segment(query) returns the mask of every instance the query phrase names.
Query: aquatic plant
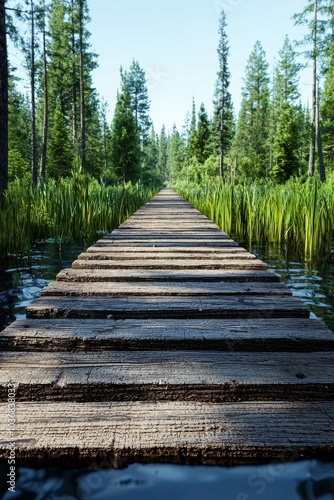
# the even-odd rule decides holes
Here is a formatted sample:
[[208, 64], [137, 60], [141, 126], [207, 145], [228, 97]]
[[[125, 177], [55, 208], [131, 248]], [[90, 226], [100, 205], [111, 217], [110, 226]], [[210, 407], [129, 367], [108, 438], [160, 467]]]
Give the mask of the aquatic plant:
[[130, 184], [125, 185], [105, 186], [79, 173], [68, 179], [52, 180], [33, 190], [28, 183], [17, 179], [10, 184], [0, 211], [0, 258], [2, 263], [10, 256], [27, 254], [31, 245], [37, 241], [48, 240], [52, 239], [60, 243], [77, 241], [89, 245], [101, 236], [117, 227], [155, 194], [156, 190], [139, 184], [134, 185]]
[[221, 182], [210, 183], [200, 186], [181, 184], [175, 186], [176, 191], [190, 202], [199, 210], [206, 215], [228, 234], [249, 246], [255, 242], [259, 244], [285, 244], [288, 252], [292, 252], [306, 261], [317, 259], [326, 259], [330, 254], [333, 236], [334, 220], [334, 179], [332, 176], [327, 183], [320, 183], [316, 178], [303, 182], [299, 180], [291, 180], [284, 184], [275, 184], [271, 182], [247, 182], [235, 185]]

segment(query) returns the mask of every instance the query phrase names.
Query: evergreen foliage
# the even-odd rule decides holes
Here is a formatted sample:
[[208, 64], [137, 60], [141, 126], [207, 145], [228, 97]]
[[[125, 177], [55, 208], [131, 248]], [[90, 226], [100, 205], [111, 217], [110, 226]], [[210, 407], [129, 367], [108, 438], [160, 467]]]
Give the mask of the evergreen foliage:
[[218, 48], [219, 68], [217, 78], [214, 103], [213, 128], [215, 147], [220, 156], [220, 175], [223, 180], [225, 176], [225, 160], [230, 148], [234, 130], [234, 122], [232, 98], [229, 91], [230, 81], [230, 73], [228, 64], [229, 52], [229, 47], [227, 33], [227, 21], [225, 11], [221, 10], [219, 25], [219, 44]]
[[112, 166], [116, 175], [118, 180], [127, 183], [128, 181], [137, 182], [140, 177], [140, 162], [141, 158], [140, 147], [140, 141], [137, 127], [134, 115], [130, 93], [127, 87], [123, 84], [121, 92], [117, 95], [117, 100], [112, 127], [111, 140], [111, 150]]
[[266, 60], [266, 55], [261, 43], [257, 40], [248, 60], [242, 93], [242, 101], [234, 144], [234, 153], [236, 158], [238, 171], [237, 176], [242, 178], [246, 177], [254, 179], [268, 176], [270, 160], [268, 144], [269, 136], [269, 114], [270, 94], [268, 68], [269, 66]]
[[73, 167], [73, 151], [68, 127], [64, 115], [61, 110], [60, 102], [56, 108], [53, 123], [53, 134], [50, 142], [49, 155], [49, 159], [48, 163], [49, 167], [48, 171], [50, 176], [56, 178], [66, 177], [70, 175]]

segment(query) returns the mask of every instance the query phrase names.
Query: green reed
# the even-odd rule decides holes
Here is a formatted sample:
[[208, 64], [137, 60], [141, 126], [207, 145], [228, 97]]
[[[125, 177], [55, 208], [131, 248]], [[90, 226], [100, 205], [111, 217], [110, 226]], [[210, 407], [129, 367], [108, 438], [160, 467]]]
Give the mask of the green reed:
[[111, 231], [118, 226], [151, 198], [157, 190], [139, 185], [130, 185], [104, 186], [82, 174], [75, 174], [70, 178], [57, 181], [52, 180], [33, 190], [28, 184], [18, 180], [11, 183], [2, 204], [0, 212], [0, 261], [3, 265], [9, 256], [23, 256], [28, 253], [31, 246], [35, 241], [52, 240], [60, 242], [81, 242], [88, 245], [94, 242], [102, 235]]
[[311, 261], [315, 259], [326, 259], [330, 254], [333, 237], [334, 219], [334, 178], [330, 177], [327, 183], [323, 184], [316, 179], [311, 179], [304, 183], [298, 180], [292, 180], [283, 185], [269, 183], [247, 183], [235, 185], [216, 182], [198, 187], [182, 184], [176, 185], [175, 189], [198, 209], [221, 227], [225, 232], [249, 245], [255, 242], [262, 245], [269, 243], [276, 244], [285, 244], [287, 251], [292, 253], [307, 261]]

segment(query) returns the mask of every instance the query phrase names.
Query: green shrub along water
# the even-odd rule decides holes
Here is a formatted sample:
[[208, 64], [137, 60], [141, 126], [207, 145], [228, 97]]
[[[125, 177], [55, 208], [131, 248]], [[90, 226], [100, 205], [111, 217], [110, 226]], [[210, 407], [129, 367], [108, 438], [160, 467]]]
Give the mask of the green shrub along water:
[[330, 256], [333, 235], [334, 221], [334, 176], [325, 183], [321, 183], [316, 178], [303, 182], [299, 180], [290, 180], [286, 184], [260, 183], [247, 183], [236, 185], [224, 183], [220, 180], [200, 186], [181, 184], [176, 185], [174, 189], [231, 236], [251, 246], [252, 241], [262, 245], [270, 244], [285, 245], [288, 255], [293, 255], [307, 262], [315, 260], [325, 260]]
[[4, 199], [0, 212], [0, 267], [4, 267], [9, 258], [24, 256], [28, 254], [32, 244], [37, 241], [54, 240], [60, 243], [66, 243], [79, 241], [87, 245], [91, 244], [103, 234], [109, 232], [120, 225], [127, 218], [150, 199], [158, 190], [140, 185], [130, 185], [104, 186], [82, 174], [75, 174], [70, 178], [50, 181], [34, 190], [25, 182], [16, 180], [11, 183]]

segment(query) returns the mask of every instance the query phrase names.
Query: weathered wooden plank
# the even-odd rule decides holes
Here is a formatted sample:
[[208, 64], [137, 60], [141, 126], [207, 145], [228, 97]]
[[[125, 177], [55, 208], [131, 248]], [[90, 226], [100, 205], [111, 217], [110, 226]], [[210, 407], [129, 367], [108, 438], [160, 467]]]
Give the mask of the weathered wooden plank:
[[[124, 402], [102, 403], [26, 403], [18, 402], [16, 414], [26, 416], [17, 420], [16, 437], [18, 462], [23, 466], [50, 465], [90, 466], [93, 461], [103, 461], [103, 466], [121, 467], [134, 462], [163, 462], [187, 464], [211, 464], [220, 465], [268, 463], [272, 461], [286, 462], [301, 459], [334, 459], [333, 433], [334, 409], [332, 402], [312, 403], [293, 402], [221, 404], [184, 402]], [[0, 407], [0, 459], [8, 459], [8, 439], [7, 406], [3, 403]]]
[[197, 221], [201, 223], [206, 223], [204, 222], [212, 223], [212, 221], [204, 215], [198, 212], [193, 213], [193, 212], [184, 213], [183, 211], [180, 213], [175, 213], [171, 212], [167, 213], [163, 212], [157, 213], [153, 213], [153, 211], [149, 210], [150, 211], [138, 212], [135, 213], [120, 226], [129, 222], [136, 221], [146, 222], [150, 223], [156, 221], [161, 223], [165, 222], [169, 223], [171, 221], [176, 222], [187, 223]]
[[101, 297], [97, 298], [87, 297], [44, 297], [36, 300], [26, 308], [28, 318], [98, 318], [103, 319], [112, 318], [116, 319], [139, 318], [238, 318], [258, 318], [309, 317], [309, 310], [300, 300], [293, 297], [281, 296], [279, 301], [276, 296], [255, 297], [245, 296], [241, 297], [231, 296], [221, 297], [217, 296], [205, 297], [168, 297], [164, 296], [148, 297], [131, 297], [127, 298], [115, 297]]
[[132, 260], [121, 259], [121, 260], [104, 259], [99, 260], [93, 259], [78, 259], [72, 263], [72, 267], [75, 269], [83, 269], [87, 268], [92, 269], [147, 269], [165, 269], [163, 270], [176, 269], [180, 270], [189, 269], [204, 269], [257, 270], [267, 270], [268, 267], [266, 263], [257, 259], [233, 260], [228, 259], [219, 261], [202, 259], [200, 260], [192, 259], [177, 260], [169, 259], [147, 260], [143, 258], [142, 259]]
[[292, 295], [291, 290], [281, 283], [272, 283], [250, 282], [245, 283], [235, 282], [180, 282], [176, 283], [170, 282], [164, 283], [151, 281], [147, 282], [107, 282], [102, 284], [93, 282], [70, 282], [59, 281], [48, 284], [42, 291], [42, 296], [151, 296], [189, 296], [187, 297], [221, 295], [219, 296], [240, 295]]
[[59, 353], [13, 352], [0, 353], [0, 401], [5, 402], [8, 397], [8, 383], [15, 382], [17, 401], [38, 401], [42, 400], [67, 401], [114, 401], [175, 400], [219, 402], [256, 401], [316, 401], [333, 400], [334, 407], [334, 357], [332, 352], [300, 353], [264, 353], [189, 351], [108, 351], [104, 352], [63, 352]]
[[234, 254], [238, 255], [249, 252], [240, 246], [216, 247], [185, 247], [181, 250], [180, 246], [172, 247], [160, 247], [148, 246], [142, 247], [140, 246], [136, 247], [125, 245], [127, 246], [116, 246], [112, 243], [105, 243], [95, 244], [87, 248], [86, 253], [97, 253], [124, 254], [134, 255], [140, 253], [145, 257], [153, 258], [154, 254], [158, 255], [160, 259], [163, 255], [169, 258], [174, 258], [174, 254], [178, 255], [182, 253], [183, 257], [189, 257], [190, 253], [199, 258], [203, 258], [203, 256], [209, 258], [216, 254], [220, 254], [225, 255]]
[[197, 239], [203, 237], [210, 239], [224, 239], [231, 240], [231, 238], [223, 233], [218, 229], [206, 229], [202, 228], [188, 230], [182, 229], [147, 229], [133, 229], [116, 229], [110, 233], [110, 237], [127, 238], [159, 238], [159, 239], [168, 237], [171, 238], [188, 238]]
[[136, 233], [130, 230], [128, 234], [124, 233], [117, 233], [113, 232], [104, 236], [105, 241], [109, 239], [120, 240], [125, 240], [123, 244], [127, 244], [127, 240], [148, 240], [152, 241], [157, 240], [157, 241], [166, 240], [185, 242], [189, 241], [190, 242], [196, 241], [212, 243], [229, 242], [233, 242], [233, 240], [227, 236], [220, 232], [213, 232], [206, 234], [199, 232], [197, 235], [193, 232], [179, 232], [181, 233], [173, 232], [161, 232], [163, 231], [155, 232], [148, 232], [146, 233], [143, 231]]
[[257, 271], [239, 270], [198, 270], [163, 270], [111, 269], [63, 269], [57, 276], [58, 281], [90, 282], [145, 281], [171, 281], [175, 282], [184, 281], [197, 281], [206, 282], [208, 281], [215, 282], [219, 281], [228, 282], [238, 281], [239, 283], [248, 282], [279, 282], [280, 277], [272, 271], [264, 270]]
[[138, 239], [127, 239], [124, 242], [121, 238], [117, 239], [114, 239], [110, 236], [106, 235], [105, 239], [98, 240], [95, 246], [99, 246], [103, 247], [107, 246], [111, 246], [115, 248], [127, 246], [128, 247], [148, 247], [153, 248], [166, 247], [164, 248], [173, 247], [180, 247], [185, 248], [189, 247], [194, 248], [208, 248], [213, 249], [215, 248], [220, 249], [233, 247], [234, 248], [239, 247], [239, 244], [232, 240], [208, 240], [203, 238], [192, 240], [186, 239], [186, 238], [174, 240], [168, 239], [153, 239], [155, 238], [148, 239], [144, 238]]
[[35, 320], [28, 319], [15, 321], [0, 334], [0, 351], [20, 350], [25, 351], [31, 350], [42, 351], [107, 350], [201, 350], [224, 351], [302, 352], [334, 351], [334, 335], [320, 320], [292, 318], [276, 319], [259, 319], [240, 320], [216, 319], [160, 320], [120, 320], [61, 319]]
[[134, 216], [128, 219], [119, 226], [118, 229], [127, 229], [136, 228], [141, 225], [143, 229], [150, 229], [156, 227], [160, 229], [162, 228], [174, 229], [181, 228], [188, 229], [195, 226], [198, 229], [205, 228], [209, 228], [220, 231], [220, 227], [208, 219], [197, 216], [193, 217], [184, 218], [180, 215], [178, 216], [170, 214], [164, 218], [158, 215], [149, 217], [147, 216]]
[[230, 251], [225, 253], [213, 253], [209, 255], [204, 253], [190, 253], [176, 252], [173, 253], [169, 252], [147, 252], [144, 256], [142, 252], [132, 252], [128, 250], [127, 252], [110, 251], [106, 251], [99, 249], [99, 251], [89, 251], [81, 253], [77, 258], [81, 260], [123, 260], [136, 260], [150, 259], [169, 260], [169, 259], [178, 260], [252, 260], [256, 259], [255, 255], [245, 251], [235, 253]]
[[211, 232], [216, 233], [221, 231], [219, 227], [212, 223], [195, 221], [187, 223], [179, 221], [166, 222], [162, 221], [163, 222], [154, 221], [150, 222], [144, 221], [145, 222], [137, 221], [130, 221], [119, 226], [118, 229], [113, 231], [114, 234], [119, 234], [131, 232], [155, 232], [159, 231], [165, 232], [169, 232], [177, 234], [182, 232], [186, 233], [191, 232], [189, 233], [205, 232], [203, 233]]

